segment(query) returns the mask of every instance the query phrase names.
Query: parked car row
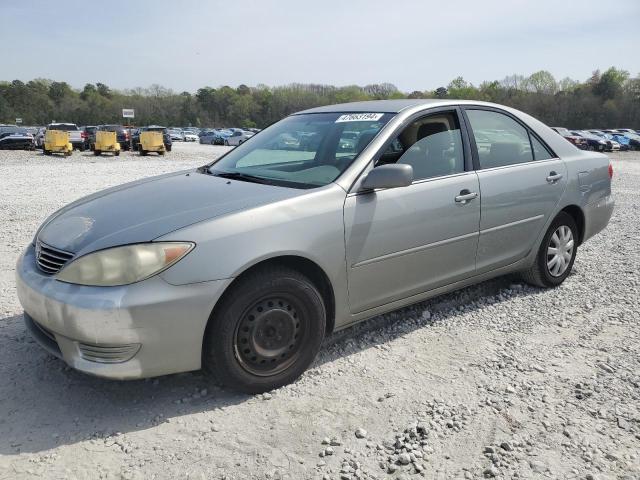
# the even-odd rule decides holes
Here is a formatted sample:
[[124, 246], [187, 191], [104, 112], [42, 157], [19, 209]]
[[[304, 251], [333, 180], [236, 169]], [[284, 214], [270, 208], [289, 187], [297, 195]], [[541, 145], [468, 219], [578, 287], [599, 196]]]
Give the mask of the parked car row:
[[562, 127], [552, 127], [553, 130], [580, 149], [596, 151], [603, 151], [610, 152], [615, 151], [640, 150], [640, 130], [635, 130], [626, 128], [620, 129], [606, 129], [572, 130]]

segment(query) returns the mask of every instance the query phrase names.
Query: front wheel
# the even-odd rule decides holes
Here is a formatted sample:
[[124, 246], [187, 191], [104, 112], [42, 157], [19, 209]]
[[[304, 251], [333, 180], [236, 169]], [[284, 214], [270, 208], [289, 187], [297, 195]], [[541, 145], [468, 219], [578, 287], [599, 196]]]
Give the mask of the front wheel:
[[573, 218], [565, 212], [560, 212], [551, 224], [544, 237], [533, 266], [522, 274], [524, 280], [532, 285], [542, 287], [553, 287], [561, 284], [570, 274], [577, 252], [578, 232], [576, 224]]
[[203, 363], [225, 386], [247, 393], [259, 393], [271, 390], [292, 382], [298, 378], [312, 362], [320, 348], [324, 336], [326, 321], [325, 307], [319, 291], [307, 277], [296, 271], [283, 267], [270, 267], [258, 270], [240, 279], [224, 297], [212, 315], [205, 335]]

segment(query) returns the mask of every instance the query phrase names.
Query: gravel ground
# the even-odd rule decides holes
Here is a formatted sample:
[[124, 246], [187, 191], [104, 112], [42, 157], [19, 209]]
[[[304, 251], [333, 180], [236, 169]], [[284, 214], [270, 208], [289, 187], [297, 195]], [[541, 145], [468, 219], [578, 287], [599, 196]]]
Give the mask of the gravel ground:
[[82, 195], [132, 179], [203, 164], [226, 148], [178, 144], [166, 158], [140, 158], [124, 152], [118, 159], [76, 153], [70, 158], [49, 158], [33, 152], [0, 152], [0, 225], [3, 232], [0, 253], [0, 479], [43, 478], [350, 479], [385, 478], [523, 478], [640, 479], [640, 328], [639, 324], [640, 218], [637, 191], [640, 180], [639, 153], [612, 154], [617, 207], [608, 229], [580, 248], [571, 277], [558, 289], [542, 290], [527, 286], [514, 277], [504, 277], [377, 318], [329, 337], [313, 367], [296, 383], [265, 395], [247, 396], [219, 389], [199, 371], [144, 381], [114, 382], [90, 377], [70, 369], [35, 345], [25, 331], [14, 286], [14, 261], [41, 221], [53, 210]]

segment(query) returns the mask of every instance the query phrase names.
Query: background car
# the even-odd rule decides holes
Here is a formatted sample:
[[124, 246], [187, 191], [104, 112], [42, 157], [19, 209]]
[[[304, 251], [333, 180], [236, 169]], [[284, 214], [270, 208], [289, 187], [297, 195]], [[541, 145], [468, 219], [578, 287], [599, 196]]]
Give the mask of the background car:
[[228, 137], [224, 140], [224, 145], [235, 146], [239, 145], [243, 143], [250, 138], [255, 135], [253, 132], [238, 129], [233, 131], [232, 135]]
[[90, 139], [93, 134], [95, 137], [95, 131], [96, 133], [97, 126], [81, 126], [80, 129], [82, 138], [84, 139], [84, 148], [85, 150], [89, 150], [91, 145]]
[[16, 150], [20, 149], [29, 150], [33, 150], [35, 147], [33, 136], [26, 128], [15, 126], [5, 126], [0, 128], [0, 149], [12, 149]]
[[197, 134], [192, 131], [184, 131], [183, 134], [183, 138], [185, 142], [195, 142], [199, 141], [199, 138]]
[[42, 148], [44, 143], [44, 139], [46, 131], [46, 127], [40, 127], [34, 136], [34, 143], [36, 148]]
[[630, 138], [618, 132], [609, 130], [604, 130], [607, 137], [615, 141], [620, 144], [620, 151], [626, 151], [631, 149], [631, 143]]
[[570, 133], [579, 137], [586, 139], [587, 143], [587, 149], [594, 151], [606, 151], [609, 147], [606, 140], [595, 135], [587, 131], [581, 130], [574, 130]]
[[184, 141], [184, 135], [182, 131], [182, 130], [175, 128], [168, 128], [168, 133], [172, 141]]
[[200, 133], [199, 141], [201, 144], [224, 145], [225, 139], [232, 135], [232, 132], [227, 130], [221, 129], [212, 129]]
[[588, 145], [586, 139], [576, 135], [573, 135], [567, 128], [561, 127], [550, 127], [557, 133], [562, 136], [568, 141], [573, 144], [577, 147], [581, 149], [587, 149]]

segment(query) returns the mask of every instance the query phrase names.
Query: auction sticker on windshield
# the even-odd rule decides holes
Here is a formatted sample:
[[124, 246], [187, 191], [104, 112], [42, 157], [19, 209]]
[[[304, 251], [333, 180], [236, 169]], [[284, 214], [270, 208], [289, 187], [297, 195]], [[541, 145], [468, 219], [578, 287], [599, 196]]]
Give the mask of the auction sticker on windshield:
[[385, 114], [381, 113], [354, 113], [352, 114], [348, 114], [342, 115], [336, 119], [335, 123], [347, 122], [364, 121], [377, 121]]

